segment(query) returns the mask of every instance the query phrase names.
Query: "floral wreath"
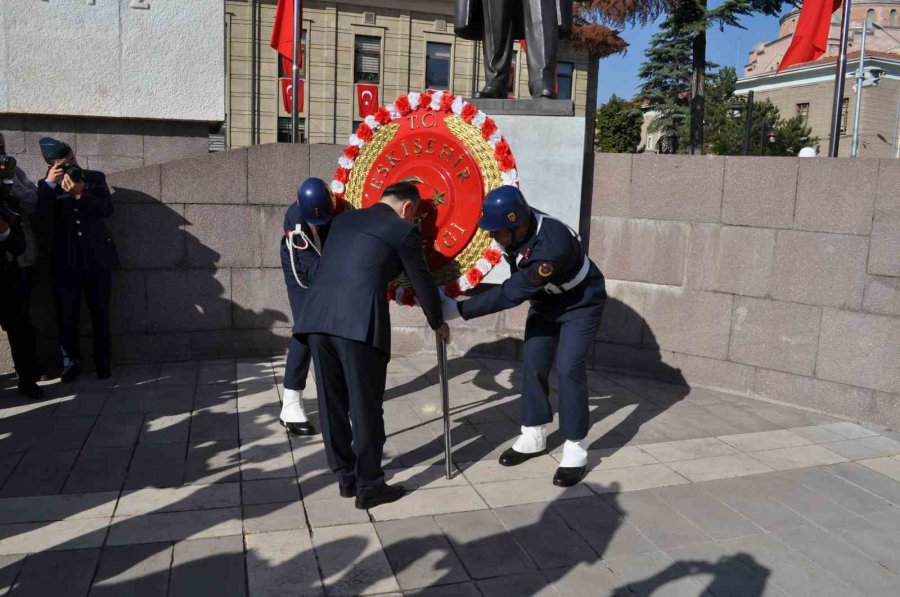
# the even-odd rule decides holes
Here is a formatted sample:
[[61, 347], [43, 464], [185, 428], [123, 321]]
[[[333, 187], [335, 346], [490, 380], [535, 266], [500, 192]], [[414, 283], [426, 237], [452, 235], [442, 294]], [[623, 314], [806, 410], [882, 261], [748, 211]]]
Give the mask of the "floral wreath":
[[[398, 97], [393, 103], [380, 106], [374, 114], [368, 115], [349, 138], [349, 145], [344, 149], [331, 183], [331, 189], [336, 199], [352, 208], [345, 196], [354, 165], [367, 145], [372, 145], [380, 152], [385, 143], [378, 143], [378, 131], [419, 108], [456, 117], [480, 134], [479, 142], [485, 142], [493, 154], [488, 157], [475, 156], [483, 170], [488, 166], [499, 169], [501, 184], [519, 186], [519, 177], [509, 143], [501, 134], [495, 122], [473, 104], [442, 90], [436, 91], [429, 90], [424, 92], [412, 92]], [[443, 292], [453, 299], [481, 283], [486, 275], [500, 262], [503, 256], [503, 247], [490, 238], [488, 245], [474, 261], [461, 275], [442, 286]], [[411, 306], [417, 304], [412, 288], [395, 281], [388, 286], [388, 298], [401, 304]]]

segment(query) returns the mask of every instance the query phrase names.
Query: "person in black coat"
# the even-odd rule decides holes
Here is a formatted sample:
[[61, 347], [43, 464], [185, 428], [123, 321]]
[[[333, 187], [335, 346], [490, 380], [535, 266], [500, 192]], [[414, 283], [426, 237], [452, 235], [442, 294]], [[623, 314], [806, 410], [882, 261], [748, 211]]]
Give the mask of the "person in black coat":
[[499, 459], [501, 465], [514, 466], [546, 452], [546, 425], [554, 420], [549, 398], [549, 376], [555, 357], [559, 380], [560, 433], [566, 440], [561, 461], [553, 479], [555, 485], [566, 487], [576, 484], [583, 476], [587, 459], [585, 443], [589, 422], [589, 413], [586, 369], [588, 356], [598, 330], [607, 295], [603, 275], [587, 255], [579, 236], [562, 222], [538, 210], [530, 208], [517, 186], [502, 186], [491, 191], [485, 199], [479, 227], [489, 231], [493, 239], [503, 246], [512, 274], [502, 285], [458, 303], [447, 297], [442, 298], [450, 311], [453, 307], [467, 320], [514, 307], [526, 301], [531, 302], [525, 329], [521, 427], [522, 435]]
[[[321, 254], [328, 236], [331, 221], [335, 213], [334, 199], [326, 183], [318, 178], [308, 178], [298, 187], [297, 200], [290, 205], [286, 211], [283, 224], [284, 234], [281, 241], [280, 255], [294, 323], [300, 318], [309, 283], [308, 269], [310, 260], [314, 261]], [[311, 359], [308, 338], [300, 334], [293, 334], [289, 344], [284, 377], [280, 423], [291, 433], [297, 435], [314, 435], [316, 431], [303, 409], [302, 393], [305, 388]]]
[[440, 296], [425, 263], [421, 233], [413, 222], [420, 199], [417, 188], [411, 182], [399, 182], [386, 188], [380, 203], [365, 209], [351, 211], [338, 216], [332, 221], [328, 243], [321, 257], [310, 269], [312, 279], [295, 332], [309, 334], [318, 389], [320, 418], [329, 465], [338, 477], [341, 497], [356, 497], [356, 508], [364, 509], [399, 499], [406, 491], [401, 485], [387, 486], [381, 462], [385, 437], [382, 404], [391, 349], [391, 325], [387, 293], [389, 283], [404, 271], [429, 324], [446, 343], [450, 331], [444, 322]]
[[19, 289], [19, 269], [16, 258], [25, 251], [26, 241], [20, 215], [11, 209], [8, 203], [9, 193], [13, 184], [11, 173], [0, 167], [0, 327], [6, 331], [18, 379], [18, 392], [34, 399], [43, 397], [43, 391], [36, 383], [38, 366], [36, 354], [34, 333], [26, 314], [26, 307]]
[[42, 154], [49, 166], [47, 174], [38, 184], [38, 213], [52, 220], [51, 274], [63, 362], [62, 381], [73, 382], [81, 372], [81, 355], [79, 339], [79, 320], [82, 293], [86, 299], [92, 322], [94, 359], [98, 379], [110, 378], [110, 299], [112, 271], [119, 263], [117, 251], [104, 222], [115, 210], [103, 172], [80, 169], [73, 151], [66, 143], [47, 137], [40, 140]]

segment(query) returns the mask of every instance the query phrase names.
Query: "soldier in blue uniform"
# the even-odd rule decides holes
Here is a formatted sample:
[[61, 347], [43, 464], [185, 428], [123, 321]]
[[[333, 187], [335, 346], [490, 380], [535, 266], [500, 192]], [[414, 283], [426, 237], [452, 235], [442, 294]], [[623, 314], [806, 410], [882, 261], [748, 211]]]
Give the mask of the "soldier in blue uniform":
[[41, 152], [49, 167], [47, 174], [38, 184], [38, 212], [52, 221], [51, 274], [63, 362], [62, 381], [73, 382], [81, 372], [81, 355], [79, 339], [79, 321], [82, 293], [85, 297], [92, 322], [93, 354], [98, 380], [111, 377], [110, 322], [109, 314], [112, 271], [119, 263], [117, 251], [104, 222], [115, 210], [103, 172], [82, 169], [78, 166], [73, 150], [65, 143], [45, 136], [40, 141]]
[[353, 210], [336, 217], [332, 223], [327, 246], [312, 270], [312, 281], [294, 332], [309, 333], [318, 390], [320, 420], [329, 467], [337, 474], [341, 497], [356, 497], [356, 508], [366, 509], [399, 499], [406, 491], [401, 485], [386, 485], [381, 464], [385, 436], [382, 406], [391, 347], [391, 325], [387, 294], [388, 283], [405, 272], [430, 325], [445, 342], [450, 333], [443, 319], [440, 298], [425, 261], [421, 233], [414, 223], [421, 196], [413, 183], [404, 181], [387, 186], [380, 202], [365, 209]]
[[[309, 261], [321, 255], [335, 211], [334, 199], [326, 183], [318, 178], [308, 178], [298, 188], [297, 199], [286, 211], [283, 224], [284, 234], [281, 244], [281, 259], [294, 323], [299, 320], [309, 284]], [[314, 435], [316, 431], [313, 425], [309, 422], [302, 403], [302, 393], [306, 385], [311, 358], [307, 336], [295, 333], [290, 341], [285, 371], [283, 396], [280, 423], [294, 435]]]
[[559, 378], [559, 403], [560, 433], [566, 440], [560, 465], [554, 476], [553, 484], [564, 487], [576, 484], [583, 476], [587, 458], [585, 443], [589, 422], [586, 359], [599, 327], [606, 296], [603, 274], [587, 256], [579, 236], [562, 222], [528, 206], [522, 193], [515, 186], [502, 186], [490, 192], [485, 199], [479, 227], [490, 232], [492, 238], [503, 246], [512, 274], [502, 285], [458, 303], [444, 295], [445, 318], [457, 314], [467, 320], [514, 307], [530, 300], [530, 308], [526, 322], [524, 356], [524, 383], [521, 413], [521, 435], [512, 446], [500, 456], [500, 465], [514, 466], [546, 452], [546, 426], [554, 417], [548, 397], [550, 390], [548, 378], [555, 356]]

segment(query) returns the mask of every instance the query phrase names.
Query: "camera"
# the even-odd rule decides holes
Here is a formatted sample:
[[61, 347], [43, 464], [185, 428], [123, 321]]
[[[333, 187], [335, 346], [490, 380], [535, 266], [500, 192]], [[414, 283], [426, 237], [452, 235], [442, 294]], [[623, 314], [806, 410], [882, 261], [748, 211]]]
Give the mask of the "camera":
[[15, 172], [17, 163], [14, 157], [4, 154], [0, 154], [0, 181], [9, 181], [11, 184], [15, 176]]
[[84, 182], [84, 173], [83, 169], [79, 166], [75, 164], [71, 163], [65, 163], [60, 166], [64, 174], [68, 175], [71, 180], [75, 183], [79, 183]]

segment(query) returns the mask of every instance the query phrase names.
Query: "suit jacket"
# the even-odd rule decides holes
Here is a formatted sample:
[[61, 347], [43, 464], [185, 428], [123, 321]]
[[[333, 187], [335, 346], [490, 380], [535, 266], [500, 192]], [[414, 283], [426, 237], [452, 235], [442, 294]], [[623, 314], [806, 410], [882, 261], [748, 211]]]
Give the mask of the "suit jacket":
[[436, 330], [443, 324], [442, 309], [438, 292], [424, 259], [423, 242], [418, 227], [400, 218], [389, 205], [379, 203], [368, 208], [344, 213], [332, 220], [327, 247], [311, 272], [312, 278], [300, 317], [295, 324], [294, 333], [306, 334], [315, 333], [336, 336], [368, 344], [390, 356], [391, 326], [387, 292], [387, 285], [401, 273], [405, 272], [431, 328]]
[[118, 253], [103, 220], [113, 214], [114, 208], [104, 174], [98, 171], [84, 170], [86, 186], [80, 200], [64, 191], [59, 183], [55, 188], [50, 186], [42, 179], [38, 186], [38, 213], [52, 220], [51, 274], [57, 279], [109, 270], [119, 265]]
[[[456, 35], [462, 38], [472, 40], [484, 40], [483, 1], [494, 2], [507, 2], [512, 0], [455, 0], [454, 27]], [[559, 39], [565, 39], [571, 36], [573, 29], [573, 0], [556, 0], [556, 12], [555, 19], [558, 25]], [[522, 13], [524, 3], [516, 0], [515, 5], [513, 32], [513, 39], [521, 39], [525, 37], [524, 24]], [[554, 18], [554, 15], [545, 15], [549, 18]]]

